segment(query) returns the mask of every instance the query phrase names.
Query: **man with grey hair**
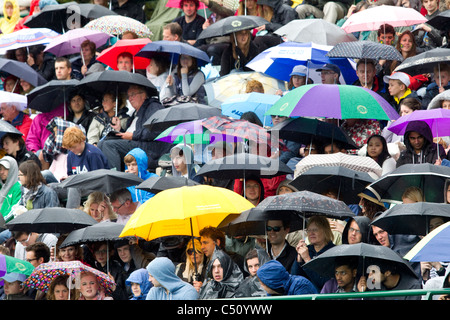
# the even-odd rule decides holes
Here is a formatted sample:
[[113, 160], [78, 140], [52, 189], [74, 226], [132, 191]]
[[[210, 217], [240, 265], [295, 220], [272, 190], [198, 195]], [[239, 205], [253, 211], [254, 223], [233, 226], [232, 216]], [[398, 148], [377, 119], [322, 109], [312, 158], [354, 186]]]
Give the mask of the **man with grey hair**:
[[113, 192], [110, 197], [110, 201], [114, 211], [117, 215], [117, 223], [125, 225], [128, 221], [131, 216], [137, 209], [142, 203], [137, 202], [133, 202], [131, 193], [128, 189], [124, 188], [125, 189], [120, 189]]
[[32, 120], [29, 115], [23, 112], [24, 108], [20, 103], [10, 102], [2, 102], [0, 106], [0, 111], [2, 115], [2, 119], [8, 122], [14, 126], [18, 130], [23, 134], [23, 138], [25, 141], [29, 130], [31, 126]]

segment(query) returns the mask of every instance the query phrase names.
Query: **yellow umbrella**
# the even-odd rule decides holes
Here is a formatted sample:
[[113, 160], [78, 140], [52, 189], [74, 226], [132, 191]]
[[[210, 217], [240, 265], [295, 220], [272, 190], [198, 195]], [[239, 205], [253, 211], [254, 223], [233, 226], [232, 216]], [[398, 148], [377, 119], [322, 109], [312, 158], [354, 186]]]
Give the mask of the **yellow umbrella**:
[[119, 237], [134, 236], [140, 237], [149, 241], [161, 237], [178, 235], [195, 236], [199, 236], [199, 231], [203, 228], [209, 226], [217, 227], [222, 222], [226, 219], [230, 221], [238, 216], [242, 212], [254, 207], [249, 201], [240, 195], [228, 189], [206, 185], [198, 185], [194, 186], [185, 186], [178, 188], [168, 189], [160, 192], [140, 206], [130, 218]]

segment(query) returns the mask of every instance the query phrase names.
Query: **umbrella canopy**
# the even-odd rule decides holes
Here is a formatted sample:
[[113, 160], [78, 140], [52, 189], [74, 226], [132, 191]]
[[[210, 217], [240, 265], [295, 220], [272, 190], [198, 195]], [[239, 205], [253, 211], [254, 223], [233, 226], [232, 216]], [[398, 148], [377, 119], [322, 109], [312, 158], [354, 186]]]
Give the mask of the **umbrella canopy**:
[[256, 92], [250, 92], [252, 93], [237, 94], [228, 98], [221, 104], [222, 114], [236, 119], [240, 119], [243, 113], [248, 112], [254, 112], [258, 117], [264, 127], [271, 124], [271, 117], [266, 115], [265, 114], [268, 109], [277, 101], [281, 98], [279, 95], [272, 94], [268, 94]]
[[111, 36], [103, 32], [81, 28], [77, 28], [68, 31], [65, 33], [51, 40], [49, 44], [46, 47], [44, 51], [49, 52], [53, 54], [58, 57], [79, 53], [81, 52], [81, 45], [84, 41], [88, 40], [95, 43], [96, 47], [99, 47], [106, 43]]
[[381, 25], [386, 24], [392, 25], [394, 27], [411, 26], [427, 22], [427, 19], [419, 12], [416, 9], [397, 6], [381, 5], [363, 10], [351, 15], [342, 26], [342, 29], [348, 33], [362, 31], [377, 30]]
[[197, 40], [223, 36], [230, 35], [230, 34], [244, 30], [250, 30], [269, 23], [266, 19], [258, 16], [246, 15], [238, 15], [236, 16], [230, 16], [219, 20], [212, 24], [207, 28], [203, 30], [197, 38]]
[[41, 86], [34, 88], [31, 92], [26, 95], [28, 102], [28, 108], [33, 109], [37, 111], [44, 112], [48, 112], [53, 110], [59, 106], [66, 103], [71, 93], [75, 90], [75, 86], [79, 83], [79, 80], [73, 79], [69, 80], [52, 80]]
[[334, 278], [335, 272], [335, 260], [338, 258], [356, 258], [358, 262], [358, 267], [360, 274], [365, 274], [368, 266], [372, 264], [382, 264], [387, 263], [390, 265], [394, 264], [396, 266], [402, 271], [410, 274], [415, 277], [418, 277], [410, 265], [410, 264], [394, 251], [387, 247], [379, 245], [374, 245], [363, 243], [356, 244], [344, 244], [328, 249], [327, 251], [308, 262], [303, 265], [304, 268], [314, 271], [324, 276]]
[[[22, 110], [27, 107], [28, 101], [27, 102], [27, 97], [23, 95], [14, 93], [12, 92], [4, 91], [0, 91], [0, 103], [11, 103], [15, 104], [18, 108], [18, 109]], [[12, 132], [10, 133], [15, 133], [14, 130], [11, 131], [11, 127], [16, 128], [13, 126], [8, 126], [6, 125], [5, 129]], [[16, 129], [15, 131], [21, 132]]]
[[372, 41], [366, 40], [361, 41], [347, 42], [337, 43], [327, 54], [328, 57], [345, 57], [355, 59], [369, 59], [378, 60], [382, 59], [387, 60], [392, 60], [403, 61], [403, 58], [399, 51], [393, 46]]
[[77, 260], [73, 261], [50, 262], [41, 264], [31, 273], [29, 278], [24, 283], [25, 286], [45, 292], [47, 292], [50, 284], [55, 277], [62, 275], [69, 275], [71, 279], [79, 279], [80, 274], [83, 272], [90, 272], [96, 275], [100, 285], [107, 291], [112, 292], [115, 285], [114, 280], [106, 274]]
[[380, 166], [373, 159], [369, 157], [357, 157], [339, 152], [340, 153], [328, 154], [311, 154], [301, 160], [296, 166], [295, 173], [295, 177], [302, 174], [312, 168], [317, 166], [326, 167], [334, 167], [336, 166], [348, 168], [356, 171], [360, 171], [370, 173], [381, 177], [382, 170]]
[[449, 29], [450, 25], [450, 12], [447, 12], [447, 10], [445, 10], [436, 15], [432, 18], [427, 21], [427, 24], [439, 30], [443, 30], [444, 31]]
[[94, 242], [111, 241], [120, 240], [119, 236], [123, 229], [124, 225], [113, 222], [107, 221], [103, 221], [103, 222], [75, 230], [69, 233], [69, 234], [60, 246], [62, 248], [69, 246]]
[[165, 130], [170, 127], [178, 124], [184, 122], [202, 119], [215, 116], [219, 116], [221, 112], [220, 108], [216, 108], [208, 105], [199, 104], [195, 103], [183, 103], [156, 111], [153, 115], [152, 114], [144, 124], [144, 126], [149, 130], [154, 130], [158, 131]]
[[77, 188], [86, 190], [99, 191], [109, 194], [113, 193], [116, 190], [137, 185], [143, 182], [143, 179], [134, 174], [130, 173], [106, 169], [98, 169], [89, 172], [72, 175], [59, 184], [59, 187], [64, 188]]
[[266, 226], [268, 220], [278, 220], [289, 221], [289, 225], [290, 233], [302, 229], [304, 224], [303, 218], [299, 215], [292, 212], [273, 212], [261, 210], [256, 207], [243, 212], [237, 217], [231, 221], [225, 223], [221, 223], [217, 228], [221, 230], [231, 237], [267, 235]]
[[435, 48], [421, 53], [411, 57], [405, 59], [401, 64], [396, 67], [394, 71], [401, 71], [413, 76], [415, 75], [434, 72], [434, 67], [442, 63], [450, 63], [450, 48]]
[[323, 45], [335, 46], [341, 43], [357, 41], [356, 37], [352, 34], [347, 33], [340, 27], [323, 19], [297, 19], [289, 22], [278, 29], [273, 33], [285, 38], [286, 41], [301, 42], [312, 42]]
[[[341, 74], [340, 81], [349, 84], [354, 83], [357, 79], [355, 71], [355, 64], [347, 58], [331, 58], [325, 55], [334, 47], [326, 45], [320, 45], [313, 42], [303, 43], [289, 41], [269, 48], [260, 53], [246, 65], [250, 69], [261, 72], [280, 80], [289, 81], [291, 72], [296, 65], [305, 65], [308, 69], [307, 74], [308, 78], [314, 79], [313, 69], [320, 69], [323, 65], [331, 63], [336, 65], [340, 68]], [[316, 78], [320, 83], [320, 77]]]
[[215, 107], [220, 107], [228, 99], [233, 97], [238, 94], [246, 94], [246, 85], [248, 81], [256, 80], [262, 83], [265, 94], [275, 95], [278, 89], [284, 91], [288, 90], [287, 83], [283, 80], [279, 80], [274, 77], [266, 75], [260, 72], [234, 72], [227, 75], [220, 77], [209, 79], [205, 82], [204, 86], [208, 100], [208, 104]]
[[155, 55], [165, 54], [170, 56], [172, 65], [176, 64], [180, 55], [187, 55], [197, 59], [197, 65], [200, 67], [205, 65], [209, 63], [210, 59], [208, 55], [203, 51], [186, 43], [175, 41], [161, 40], [149, 43], [142, 48], [136, 55], [138, 57], [143, 57], [151, 59]]
[[358, 195], [361, 192], [375, 180], [368, 173], [354, 170], [344, 167], [337, 166], [333, 167], [328, 167], [316, 166], [297, 176], [294, 180], [288, 183], [300, 191], [306, 190], [320, 194], [324, 194], [330, 191], [336, 191], [338, 196], [337, 198], [347, 204], [355, 204], [359, 203], [360, 199]]
[[227, 218], [234, 218], [242, 212], [255, 206], [247, 200], [233, 191], [223, 188], [206, 185], [199, 185], [195, 186], [185, 186], [178, 188], [168, 189], [160, 192], [140, 206], [132, 216], [125, 226], [120, 237], [131, 236], [137, 236], [149, 241], [158, 238], [166, 236], [182, 235], [189, 236], [199, 236], [199, 232], [203, 227], [210, 226], [217, 227], [221, 222]]
[[[21, 132], [11, 124], [8, 122], [2, 119], [0, 119], [0, 139], [4, 134], [9, 133], [16, 134], [21, 136], [24, 134]], [[1, 94], [0, 96], [0, 100], [2, 98]]]
[[178, 188], [184, 186], [192, 186], [199, 185], [199, 183], [193, 180], [184, 177], [172, 176], [152, 176], [144, 181], [140, 184], [136, 186], [136, 188], [150, 192], [155, 194], [167, 189]]
[[4, 74], [10, 74], [20, 79], [23, 79], [28, 82], [35, 87], [46, 84], [47, 80], [35, 70], [26, 63], [14, 60], [8, 59], [0, 58], [0, 72]]
[[396, 121], [389, 126], [387, 129], [398, 135], [404, 135], [407, 127], [410, 122], [415, 121], [423, 121], [427, 123], [431, 130], [434, 137], [442, 137], [450, 135], [450, 110], [439, 108], [434, 109], [426, 110], [416, 110], [417, 112], [413, 112], [407, 115], [401, 117]]
[[282, 195], [270, 196], [266, 198], [257, 205], [258, 209], [269, 212], [278, 211], [284, 211], [293, 212], [301, 215], [302, 217], [307, 218], [316, 215], [322, 215], [330, 218], [343, 219], [355, 216], [354, 214], [344, 202], [309, 191], [300, 191], [296, 192], [288, 193]]
[[97, 18], [87, 23], [84, 27], [86, 29], [101, 31], [114, 36], [118, 36], [122, 35], [125, 31], [131, 31], [137, 34], [138, 37], [145, 38], [149, 37], [153, 34], [148, 27], [144, 24], [132, 18], [119, 15], [105, 15]]
[[100, 55], [98, 55], [96, 59], [101, 62], [105, 64], [114, 70], [118, 70], [117, 65], [117, 59], [120, 54], [125, 53], [130, 53], [133, 57], [133, 69], [146, 69], [150, 62], [150, 60], [146, 58], [134, 56], [147, 44], [152, 41], [148, 38], [139, 38], [137, 39], [128, 39], [118, 40], [115, 44], [108, 48], [102, 51]]
[[78, 209], [74, 209], [55, 207], [46, 207], [48, 208], [34, 209], [25, 212], [7, 223], [7, 228], [11, 231], [23, 231], [41, 233], [68, 233], [74, 230], [97, 224], [97, 221], [83, 211]]
[[53, 39], [60, 34], [48, 28], [25, 28], [20, 30], [4, 35], [0, 38], [0, 54], [6, 54], [6, 51], [10, 50], [14, 50], [19, 48], [37, 45], [42, 44], [47, 44]]
[[250, 176], [256, 176], [264, 178], [269, 178], [280, 175], [291, 174], [292, 170], [284, 163], [278, 159], [246, 153], [237, 153], [235, 154], [212, 160], [206, 163], [197, 171], [197, 175], [217, 179], [234, 179], [247, 178]]
[[395, 120], [399, 118], [398, 112], [382, 97], [372, 90], [358, 86], [350, 85], [326, 84], [311, 84], [302, 86], [290, 91], [275, 103], [267, 112], [267, 114], [291, 117], [320, 117], [338, 119], [366, 119], [389, 120]]
[[8, 273], [16, 273], [23, 274], [27, 276], [31, 274], [34, 269], [34, 267], [31, 263], [8, 255], [0, 254], [0, 277], [2, 277]]
[[344, 149], [356, 149], [358, 148], [355, 143], [346, 132], [335, 124], [311, 118], [297, 117], [299, 118], [288, 119], [272, 127], [269, 131], [272, 135], [277, 134], [279, 138], [299, 142], [308, 146], [311, 143], [325, 143], [335, 141], [339, 143]]
[[450, 262], [450, 254], [448, 250], [442, 248], [447, 248], [450, 244], [450, 222], [446, 222], [446, 223], [433, 230], [417, 243], [403, 258], [413, 262], [439, 261], [446, 262]]
[[421, 164], [405, 164], [371, 183], [367, 188], [374, 193], [379, 201], [393, 203], [401, 203], [403, 192], [409, 187], [415, 186], [421, 189], [427, 202], [444, 203], [444, 188], [446, 180], [450, 178], [450, 168], [445, 166], [439, 166], [427, 163]]
[[370, 223], [371, 225], [375, 225], [391, 234], [405, 234], [426, 236], [429, 232], [429, 223], [432, 218], [439, 217], [443, 218], [445, 222], [450, 220], [450, 205], [441, 203], [417, 202], [419, 203], [410, 203], [398, 204], [392, 207], [383, 213]]
[[257, 143], [260, 145], [270, 145], [271, 139], [269, 132], [264, 128], [247, 120], [236, 120], [230, 121], [214, 128], [208, 127], [208, 122], [212, 122], [212, 118], [209, 118], [202, 123], [213, 133], [218, 133], [223, 134], [228, 136], [232, 136], [248, 140], [251, 142]]

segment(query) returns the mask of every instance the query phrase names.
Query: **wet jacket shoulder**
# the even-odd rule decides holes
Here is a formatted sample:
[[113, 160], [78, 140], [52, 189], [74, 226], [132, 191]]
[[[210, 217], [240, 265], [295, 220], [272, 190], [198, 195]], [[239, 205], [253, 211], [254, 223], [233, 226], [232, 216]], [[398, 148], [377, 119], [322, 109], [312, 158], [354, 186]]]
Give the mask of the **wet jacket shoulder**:
[[265, 5], [269, 6], [273, 8], [273, 16], [269, 24], [266, 25], [266, 31], [273, 32], [293, 20], [298, 19], [298, 15], [296, 11], [282, 0], [258, 0], [257, 3], [259, 5]]

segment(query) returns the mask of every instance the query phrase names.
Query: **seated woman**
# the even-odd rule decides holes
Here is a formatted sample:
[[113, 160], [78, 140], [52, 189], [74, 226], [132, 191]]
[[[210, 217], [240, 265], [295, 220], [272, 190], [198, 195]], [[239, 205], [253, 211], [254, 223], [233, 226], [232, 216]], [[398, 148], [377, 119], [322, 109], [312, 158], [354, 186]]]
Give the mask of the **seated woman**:
[[88, 214], [98, 222], [107, 221], [115, 221], [117, 218], [117, 214], [114, 212], [108, 196], [101, 192], [97, 191], [90, 193], [87, 199], [83, 205], [83, 211]]
[[114, 300], [109, 293], [101, 286], [97, 277], [94, 273], [90, 272], [82, 272], [80, 275], [80, 287], [79, 291], [81, 296], [77, 300]]
[[74, 288], [69, 289], [67, 285], [69, 275], [65, 274], [66, 275], [60, 275], [54, 278], [51, 282], [49, 286], [48, 290], [46, 294], [46, 300], [77, 300], [79, 296], [78, 290]]
[[226, 75], [234, 71], [253, 71], [245, 66], [249, 62], [260, 53], [259, 49], [252, 40], [252, 36], [250, 30], [243, 30], [241, 31], [235, 32], [230, 35], [230, 41], [231, 45], [226, 48], [223, 52], [221, 59], [221, 63], [220, 76]]
[[187, 55], [182, 54], [179, 58], [176, 70], [173, 71], [172, 74], [167, 77], [166, 82], [168, 86], [164, 93], [162, 103], [166, 104], [167, 99], [175, 97], [178, 102], [195, 102], [203, 104], [206, 104], [205, 95], [206, 97], [206, 92], [203, 86], [205, 82], [205, 76], [199, 68], [197, 64], [197, 59]]
[[172, 176], [182, 176], [193, 180], [201, 184], [205, 180], [200, 176], [196, 176], [196, 174], [198, 167], [194, 162], [194, 155], [192, 149], [188, 146], [183, 144], [179, 144], [171, 149], [170, 154], [172, 162]]
[[396, 169], [396, 160], [392, 157], [390, 155], [388, 148], [387, 143], [384, 137], [380, 135], [376, 134], [369, 137], [367, 141], [367, 147], [366, 156], [371, 158], [381, 166], [382, 170], [382, 175], [389, 173], [395, 169]]
[[100, 114], [95, 115], [88, 129], [85, 128], [87, 132], [87, 139], [89, 144], [97, 145], [99, 141], [108, 136], [108, 133], [112, 131], [123, 132], [127, 129], [127, 122], [129, 118], [128, 109], [126, 106], [126, 101], [122, 95], [118, 96], [116, 102], [116, 95], [112, 92], [107, 92], [103, 94], [102, 103], [103, 110]]
[[10, 133], [7, 133], [1, 137], [1, 144], [8, 155], [12, 157], [16, 160], [18, 165], [19, 165], [23, 162], [28, 160], [32, 160], [36, 162], [41, 169], [41, 163], [38, 157], [32, 152], [27, 149], [23, 137], [19, 135]]
[[105, 67], [101, 63], [96, 60], [96, 47], [95, 43], [89, 40], [86, 40], [81, 43], [81, 54], [79, 58], [72, 62], [72, 69], [74, 78], [80, 80], [91, 73], [96, 72], [104, 71]]
[[150, 63], [146, 69], [146, 74], [148, 79], [150, 80], [160, 93], [160, 99], [163, 95], [163, 88], [165, 91], [165, 83], [167, 78], [169, 74], [170, 60], [166, 56], [162, 55], [156, 55], [151, 59]]
[[91, 123], [95, 117], [95, 113], [90, 110], [87, 105], [87, 102], [84, 95], [80, 92], [76, 92], [69, 97], [69, 113], [67, 117], [67, 120], [81, 126], [85, 129], [85, 132], [88, 132]]

